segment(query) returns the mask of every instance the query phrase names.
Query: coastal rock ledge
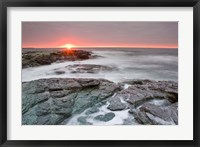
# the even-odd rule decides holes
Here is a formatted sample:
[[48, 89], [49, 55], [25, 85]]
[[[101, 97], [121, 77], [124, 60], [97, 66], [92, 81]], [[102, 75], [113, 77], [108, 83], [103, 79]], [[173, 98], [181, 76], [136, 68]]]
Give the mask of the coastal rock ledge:
[[[138, 124], [163, 125], [174, 125], [178, 124], [178, 86], [177, 82], [167, 81], [136, 80], [131, 80], [119, 83], [115, 83], [104, 79], [93, 79], [71, 78], [53, 78], [49, 79], [41, 79], [22, 83], [22, 125], [55, 125], [64, 124], [65, 121], [73, 117], [74, 114], [79, 114], [87, 109], [95, 107], [94, 111], [86, 111], [87, 115], [98, 112], [99, 104], [108, 104], [107, 108], [110, 112], [104, 115], [99, 115], [94, 119], [101, 121], [110, 121], [116, 116], [115, 111], [121, 111], [128, 110], [129, 115], [133, 117]], [[77, 120], [86, 125], [91, 125], [93, 123], [87, 122], [86, 118], [82, 117]]]
[[22, 102], [23, 124], [38, 124], [40, 125], [45, 124], [50, 125], [59, 124], [67, 118], [74, 114], [80, 113], [87, 108], [91, 107], [97, 103], [102, 101], [111, 96], [116, 92], [120, 90], [120, 86], [114, 83], [107, 80], [101, 79], [97, 80], [93, 79], [60, 79], [53, 78], [51, 79], [42, 79], [29, 82], [24, 82], [22, 85]]
[[69, 51], [62, 50], [60, 51], [54, 51], [50, 52], [40, 51], [35, 51], [23, 52], [22, 55], [22, 68], [34, 67], [44, 65], [48, 65], [55, 62], [71, 61], [84, 60], [92, 58], [94, 58], [94, 57], [90, 51], [79, 50], [75, 50]]

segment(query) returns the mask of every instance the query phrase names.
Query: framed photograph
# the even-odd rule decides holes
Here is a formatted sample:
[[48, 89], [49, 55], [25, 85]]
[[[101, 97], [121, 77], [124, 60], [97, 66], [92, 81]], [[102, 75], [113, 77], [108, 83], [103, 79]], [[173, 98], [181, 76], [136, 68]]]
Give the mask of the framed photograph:
[[91, 0], [81, 1], [57, 0], [42, 1], [8, 0], [0, 3], [1, 13], [0, 21], [1, 25], [1, 48], [0, 52], [1, 58], [0, 63], [1, 67], [1, 108], [0, 112], [1, 116], [1, 146], [8, 146], [85, 146], [194, 146], [199, 146], [199, 114], [198, 110], [199, 100], [199, 66], [199, 22], [200, 4], [199, 0], [191, 1], [187, 0], [171, 1], [158, 0], [147, 1], [143, 0], [107, 1]]

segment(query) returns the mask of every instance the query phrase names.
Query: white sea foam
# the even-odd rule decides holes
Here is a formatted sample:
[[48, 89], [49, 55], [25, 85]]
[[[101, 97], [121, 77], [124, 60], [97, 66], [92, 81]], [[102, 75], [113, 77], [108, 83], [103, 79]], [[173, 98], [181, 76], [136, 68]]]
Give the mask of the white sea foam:
[[[168, 51], [159, 51], [155, 50], [151, 51], [145, 50], [113, 50], [112, 51], [104, 50], [99, 51], [95, 50], [92, 52], [96, 55], [102, 56], [96, 59], [92, 59], [81, 61], [71, 61], [60, 63], [54, 63], [50, 65], [22, 69], [22, 81], [29, 81], [44, 78], [104, 78], [112, 81], [117, 82], [130, 79], [142, 79], [165, 80], [172, 80], [177, 81], [178, 77], [178, 63], [177, 50], [173, 51], [172, 50]], [[92, 64], [105, 65], [115, 67], [119, 69], [116, 71], [106, 72], [102, 72], [94, 74], [88, 73], [71, 73], [64, 67], [68, 65], [72, 65], [74, 64]], [[55, 71], [60, 68], [62, 68], [65, 70], [65, 74], [56, 75]]]
[[[129, 110], [116, 111], [112, 111], [108, 109], [107, 108], [108, 104], [109, 105], [108, 101], [107, 104], [104, 105], [99, 108], [99, 112], [94, 113], [89, 115], [85, 114], [86, 111], [90, 109], [91, 108], [86, 109], [85, 111], [80, 114], [74, 115], [73, 118], [72, 118], [65, 124], [70, 125], [77, 125], [81, 124], [76, 120], [80, 117], [86, 117], [87, 122], [92, 123], [94, 125], [121, 125], [123, 124], [125, 119], [133, 119], [133, 116], [128, 113]], [[110, 112], [111, 112], [115, 114], [115, 117], [109, 121], [107, 122], [96, 120], [94, 118], [99, 115], [104, 115]], [[134, 124], [137, 123], [133, 121], [132, 123]]]

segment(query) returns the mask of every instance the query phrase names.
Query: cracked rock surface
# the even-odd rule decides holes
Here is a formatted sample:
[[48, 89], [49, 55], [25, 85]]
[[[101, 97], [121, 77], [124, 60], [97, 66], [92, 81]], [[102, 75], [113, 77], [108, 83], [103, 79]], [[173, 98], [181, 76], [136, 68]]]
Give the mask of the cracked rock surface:
[[52, 78], [50, 79], [43, 79], [27, 82], [22, 83], [22, 112], [23, 116], [22, 123], [25, 124], [29, 124], [33, 125], [37, 124], [42, 125], [44, 124], [49, 125], [54, 125], [59, 124], [67, 118], [74, 114], [83, 112], [87, 108], [91, 107], [97, 103], [102, 101], [113, 95], [117, 91], [121, 88], [116, 84], [107, 80], [101, 79], [97, 80], [93, 79], [60, 79]]
[[[99, 113], [102, 101], [103, 102], [108, 104], [107, 108], [108, 112], [104, 114], [97, 115], [94, 119], [100, 121], [107, 122], [114, 119], [116, 116], [115, 112], [125, 111], [126, 110], [132, 117], [126, 119], [123, 124], [132, 124], [132, 121], [136, 121], [140, 124], [155, 125], [174, 125], [178, 124], [178, 86], [177, 82], [167, 81], [139, 80], [132, 80], [116, 83], [103, 79], [62, 78], [53, 78], [49, 79], [41, 79], [22, 83], [22, 125], [56, 125], [63, 124], [64, 121], [71, 118], [75, 115], [83, 113], [85, 111], [87, 117], [82, 116], [77, 119], [80, 124], [92, 125], [92, 123], [87, 121], [87, 118], [96, 113]], [[123, 87], [126, 83], [129, 87], [123, 88]]]

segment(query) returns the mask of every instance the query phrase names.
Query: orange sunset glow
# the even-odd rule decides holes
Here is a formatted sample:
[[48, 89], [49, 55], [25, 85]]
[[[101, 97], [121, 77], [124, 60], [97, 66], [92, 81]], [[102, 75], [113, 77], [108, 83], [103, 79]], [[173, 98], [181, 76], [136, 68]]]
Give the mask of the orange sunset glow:
[[22, 48], [65, 48], [69, 49], [78, 48], [104, 48], [108, 47], [113, 48], [159, 48], [178, 48], [178, 22], [22, 22]]
[[123, 44], [110, 44], [106, 45], [94, 44], [91, 45], [83, 43], [80, 42], [79, 44], [78, 41], [76, 45], [72, 43], [67, 43], [63, 45], [58, 45], [57, 43], [53, 44], [43, 45], [45, 44], [36, 44], [32, 45], [27, 44], [23, 45], [23, 48], [65, 48], [69, 49], [78, 48], [96, 48], [94, 47], [99, 48], [116, 48], [114, 47], [123, 48], [178, 48], [178, 45], [174, 44], [170, 45], [156, 44], [137, 44], [133, 45]]
[[75, 45], [67, 43], [68, 44], [62, 45], [64, 46], [59, 46], [59, 48], [64, 48], [71, 49], [77, 47]]
[[114, 45], [104, 45], [106, 46], [96, 45], [91, 46], [87, 45], [87, 46], [68, 44], [66, 44], [61, 46], [57, 46], [54, 48], [65, 48], [69, 49], [78, 48], [176, 48], [179, 46], [175, 45], [155, 45], [157, 44], [153, 45], [141, 45], [143, 44], [139, 45], [133, 45], [135, 46], [131, 45], [116, 45], [118, 46]]

